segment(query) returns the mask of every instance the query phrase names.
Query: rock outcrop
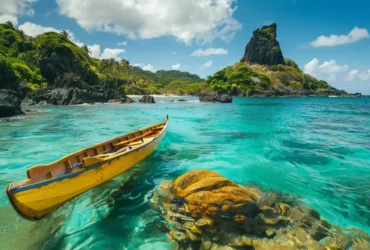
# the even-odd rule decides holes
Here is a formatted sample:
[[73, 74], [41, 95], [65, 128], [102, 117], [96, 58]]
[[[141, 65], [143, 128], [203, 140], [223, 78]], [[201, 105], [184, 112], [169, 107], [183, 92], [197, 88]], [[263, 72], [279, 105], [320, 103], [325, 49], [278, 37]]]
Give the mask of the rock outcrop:
[[363, 249], [370, 244], [370, 235], [357, 229], [349, 229], [353, 232], [345, 231], [338, 227], [332, 225], [321, 217], [319, 213], [311, 208], [299, 203], [288, 196], [264, 191], [254, 186], [241, 186], [223, 177], [215, 172], [207, 170], [195, 170], [184, 174], [173, 181], [163, 181], [154, 191], [154, 195], [150, 202], [151, 206], [162, 215], [163, 223], [158, 223], [167, 228], [169, 239], [178, 243], [178, 249], [225, 249], [229, 250], [238, 249], [255, 249], [259, 250], [274, 249]]
[[27, 98], [32, 100], [33, 102], [38, 103], [42, 101], [45, 101], [50, 104], [57, 105], [69, 105], [87, 103], [103, 102], [103, 103], [111, 101], [125, 103], [130, 103], [134, 101], [122, 93], [120, 93], [116, 90], [110, 89], [105, 86], [91, 86], [84, 81], [82, 79], [79, 75], [72, 73], [67, 73], [57, 78], [54, 82], [55, 86], [38, 90], [39, 91], [31, 92], [27, 95]]
[[99, 82], [98, 77], [90, 68], [87, 57], [81, 54], [81, 48], [74, 44], [67, 38], [53, 32], [48, 32], [36, 37], [36, 41], [38, 44], [38, 55], [39, 53], [38, 65], [41, 73], [48, 83], [48, 87], [58, 83], [53, 83], [57, 78], [67, 73], [73, 73], [81, 77], [83, 81], [87, 82], [91, 85], [95, 85]]
[[156, 103], [153, 97], [154, 96], [145, 95], [138, 101], [141, 103]]
[[88, 103], [92, 103], [101, 102], [105, 103], [114, 100], [114, 102], [129, 103], [133, 102], [132, 100], [123, 94], [121, 94], [116, 91], [110, 89], [106, 89], [103, 87], [97, 87], [89, 87], [88, 89], [70, 88], [69, 89], [63, 88], [49, 88], [41, 89], [37, 91], [33, 92], [28, 95], [28, 99], [31, 99], [33, 102], [38, 103], [45, 101], [49, 104], [58, 105], [70, 105]]
[[275, 23], [268, 26], [264, 26], [260, 29], [258, 29], [253, 32], [253, 36], [247, 46], [245, 52], [244, 56], [241, 61], [260, 64], [269, 65], [285, 64], [284, 58], [278, 41], [276, 40], [277, 32], [277, 27], [276, 23]]
[[21, 101], [22, 101], [18, 93], [13, 90], [7, 89], [0, 89], [0, 117], [8, 117], [10, 116], [23, 114], [22, 110], [21, 109]]
[[216, 92], [202, 92], [198, 94], [199, 100], [201, 102], [210, 102], [227, 103], [231, 103], [232, 101], [232, 96], [228, 94], [224, 93], [225, 94], [220, 94]]

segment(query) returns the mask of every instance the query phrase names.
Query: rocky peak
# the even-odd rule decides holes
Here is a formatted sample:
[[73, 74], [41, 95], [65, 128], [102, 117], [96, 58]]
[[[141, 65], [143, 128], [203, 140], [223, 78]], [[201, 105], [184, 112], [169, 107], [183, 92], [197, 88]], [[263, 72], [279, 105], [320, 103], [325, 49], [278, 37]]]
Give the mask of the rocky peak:
[[268, 26], [264, 26], [260, 29], [258, 29], [253, 32], [253, 36], [247, 46], [245, 52], [244, 57], [240, 60], [243, 62], [247, 62], [260, 64], [269, 65], [285, 64], [283, 55], [281, 51], [279, 43], [276, 39], [277, 33], [277, 27], [276, 22]]

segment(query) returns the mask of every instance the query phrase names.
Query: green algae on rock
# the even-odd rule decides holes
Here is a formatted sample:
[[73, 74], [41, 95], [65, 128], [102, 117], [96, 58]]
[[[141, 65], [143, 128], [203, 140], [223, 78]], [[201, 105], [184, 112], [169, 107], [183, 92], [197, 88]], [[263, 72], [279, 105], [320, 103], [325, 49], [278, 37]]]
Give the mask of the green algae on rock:
[[215, 172], [207, 170], [194, 170], [184, 174], [173, 181], [164, 181], [154, 190], [154, 196], [150, 202], [153, 208], [160, 213], [168, 230], [168, 238], [178, 244], [178, 249], [255, 249], [259, 250], [270, 249], [365, 249], [370, 245], [370, 236], [361, 230], [351, 228], [346, 230], [337, 227], [324, 220], [317, 211], [297, 202], [293, 202], [282, 195], [270, 192], [265, 192], [257, 187], [241, 186], [227, 179]]

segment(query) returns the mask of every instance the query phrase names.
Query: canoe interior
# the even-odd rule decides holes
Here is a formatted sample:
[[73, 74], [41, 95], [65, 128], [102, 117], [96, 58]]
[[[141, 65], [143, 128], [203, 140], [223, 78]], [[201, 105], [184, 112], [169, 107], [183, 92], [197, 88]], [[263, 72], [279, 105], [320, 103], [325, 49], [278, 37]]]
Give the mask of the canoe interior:
[[48, 180], [64, 175], [66, 175], [80, 171], [87, 167], [99, 162], [125, 153], [129, 150], [130, 151], [134, 150], [148, 143], [158, 136], [165, 128], [167, 124], [167, 120], [165, 121], [130, 133], [81, 150], [66, 156], [56, 161], [49, 164], [37, 165], [32, 167], [27, 170], [28, 179], [12, 183], [11, 188], [12, 189], [23, 187]]

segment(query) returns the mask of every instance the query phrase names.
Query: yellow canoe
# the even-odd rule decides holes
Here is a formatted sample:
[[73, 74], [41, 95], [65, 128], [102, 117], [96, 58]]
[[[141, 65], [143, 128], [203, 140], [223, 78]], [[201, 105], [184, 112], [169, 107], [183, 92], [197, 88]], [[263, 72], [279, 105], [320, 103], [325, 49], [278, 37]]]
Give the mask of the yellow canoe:
[[38, 220], [55, 210], [67, 201], [109, 180], [125, 171], [144, 159], [151, 154], [160, 143], [165, 134], [168, 122], [168, 116], [165, 121], [110, 140], [76, 152], [66, 156], [50, 164], [33, 166], [27, 170], [28, 179], [21, 181], [14, 182], [8, 185], [7, 192], [8, 197], [16, 211], [24, 218], [30, 220]]

